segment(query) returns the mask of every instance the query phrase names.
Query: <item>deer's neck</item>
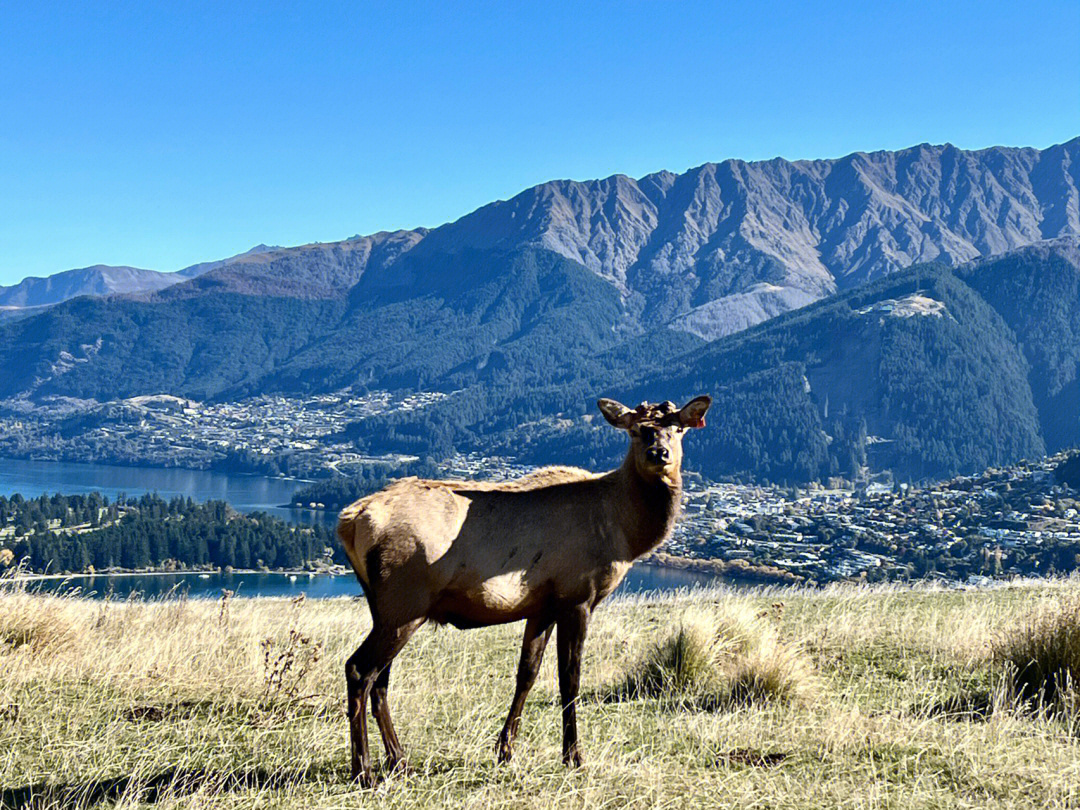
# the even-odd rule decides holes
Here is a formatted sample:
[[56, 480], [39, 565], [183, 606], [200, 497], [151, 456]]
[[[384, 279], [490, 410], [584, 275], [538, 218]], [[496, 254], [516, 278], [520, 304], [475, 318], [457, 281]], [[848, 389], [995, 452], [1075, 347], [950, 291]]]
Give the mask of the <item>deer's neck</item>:
[[616, 519], [621, 529], [631, 559], [636, 559], [656, 548], [670, 536], [678, 516], [681, 505], [682, 482], [679, 471], [665, 478], [646, 478], [639, 473], [632, 457], [629, 453], [622, 466], [614, 474], [617, 496], [617, 506]]

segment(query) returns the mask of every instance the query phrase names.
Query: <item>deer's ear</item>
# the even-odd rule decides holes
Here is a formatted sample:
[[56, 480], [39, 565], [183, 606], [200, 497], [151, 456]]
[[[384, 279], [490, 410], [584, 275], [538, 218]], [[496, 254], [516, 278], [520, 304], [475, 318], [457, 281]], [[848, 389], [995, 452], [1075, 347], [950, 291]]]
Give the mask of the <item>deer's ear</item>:
[[681, 409], [679, 413], [680, 422], [684, 427], [693, 428], [701, 428], [705, 426], [705, 415], [711, 404], [711, 398], [705, 394], [694, 398]]
[[618, 402], [612, 399], [600, 398], [597, 403], [599, 409], [607, 421], [616, 428], [627, 429], [630, 427], [630, 418], [633, 413], [630, 409]]

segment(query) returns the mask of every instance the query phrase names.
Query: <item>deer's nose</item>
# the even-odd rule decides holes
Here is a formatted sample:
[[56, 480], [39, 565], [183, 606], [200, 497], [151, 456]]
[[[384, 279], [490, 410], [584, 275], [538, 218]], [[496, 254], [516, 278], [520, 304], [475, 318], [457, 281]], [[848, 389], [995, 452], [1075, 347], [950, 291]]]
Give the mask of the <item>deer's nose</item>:
[[666, 448], [655, 446], [648, 449], [645, 454], [647, 460], [653, 463], [667, 463], [670, 459], [670, 453]]

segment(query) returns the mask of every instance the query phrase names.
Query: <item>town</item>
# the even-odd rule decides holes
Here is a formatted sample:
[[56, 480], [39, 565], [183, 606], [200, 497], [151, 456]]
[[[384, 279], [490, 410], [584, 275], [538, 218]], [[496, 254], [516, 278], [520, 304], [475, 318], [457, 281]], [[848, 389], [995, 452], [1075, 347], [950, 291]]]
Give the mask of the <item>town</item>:
[[[1080, 455], [1075, 450], [922, 487], [886, 482], [887, 476], [829, 489], [815, 484], [802, 488], [708, 482], [692, 472], [684, 474], [683, 515], [672, 537], [655, 556], [655, 562], [716, 572], [734, 580], [816, 585], [840, 581], [884, 581], [936, 579], [955, 584], [984, 584], [994, 579], [1069, 573], [1080, 567]], [[452, 456], [442, 471], [449, 478], [513, 479], [534, 469], [507, 459], [473, 454]]]
[[[1080, 483], [1075, 472], [1080, 456], [1074, 451], [919, 487], [893, 481], [887, 473], [794, 488], [707, 480], [692, 471], [685, 474], [683, 516], [673, 536], [655, 555], [654, 562], [713, 571], [736, 580], [790, 584], [821, 584], [838, 581], [889, 581], [932, 578], [957, 583], [978, 583], [1001, 578], [1071, 572], [1080, 566]], [[260, 396], [232, 402], [204, 403], [161, 394], [103, 403], [58, 398], [34, 405], [13, 399], [0, 402], [0, 456], [255, 472], [319, 480], [294, 495], [293, 506], [328, 511], [401, 473], [463, 478], [512, 479], [535, 469], [511, 458], [459, 453], [430, 469], [416, 467], [417, 458], [403, 455], [373, 457], [360, 453], [343, 432], [351, 422], [393, 411], [422, 409], [448, 395], [428, 391], [402, 397], [382, 391], [359, 396], [341, 392], [307, 397]]]
[[812, 584], [856, 580], [870, 581], [928, 579], [981, 584], [992, 578], [1061, 574], [1076, 570], [1080, 562], [1080, 455], [1073, 451], [918, 488], [904, 484], [869, 483], [850, 489], [825, 489], [817, 486], [791, 491], [767, 487], [707, 483], [688, 475], [683, 519], [663, 552], [680, 558], [739, 562], [778, 581]]
[[402, 456], [372, 457], [359, 454], [351, 442], [336, 437], [349, 423], [390, 411], [410, 411], [423, 408], [449, 395], [436, 392], [421, 392], [405, 396], [377, 392], [359, 396], [343, 393], [298, 397], [263, 395], [236, 401], [203, 403], [168, 395], [142, 396], [102, 403], [68, 398], [53, 398], [33, 403], [20, 399], [0, 400], [0, 457], [23, 458], [247, 472], [303, 478], [315, 478], [354, 474], [360, 466], [373, 463], [399, 464], [413, 459]]

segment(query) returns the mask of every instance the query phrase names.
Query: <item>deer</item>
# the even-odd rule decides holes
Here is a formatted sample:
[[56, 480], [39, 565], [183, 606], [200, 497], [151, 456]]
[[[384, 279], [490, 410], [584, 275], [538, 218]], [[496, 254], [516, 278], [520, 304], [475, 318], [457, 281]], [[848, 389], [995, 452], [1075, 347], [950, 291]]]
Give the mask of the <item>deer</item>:
[[491, 482], [403, 478], [341, 510], [336, 530], [364, 593], [371, 615], [372, 629], [345, 665], [352, 779], [367, 788], [374, 785], [366, 716], [368, 703], [384, 744], [388, 772], [409, 769], [392, 721], [387, 697], [391, 664], [417, 630], [428, 621], [465, 630], [525, 620], [524, 635], [509, 714], [495, 743], [498, 763], [510, 762], [525, 700], [534, 683], [553, 630], [557, 629], [558, 678], [562, 718], [562, 760], [566, 766], [582, 766], [576, 716], [583, 648], [591, 616], [599, 604], [616, 589], [633, 563], [662, 544], [671, 535], [681, 507], [683, 436], [690, 429], [704, 427], [711, 397], [699, 395], [680, 408], [670, 401], [629, 408], [610, 398], [596, 403], [609, 425], [629, 433], [629, 448], [621, 467], [603, 474], [572, 467], [546, 467], [513, 481]]

